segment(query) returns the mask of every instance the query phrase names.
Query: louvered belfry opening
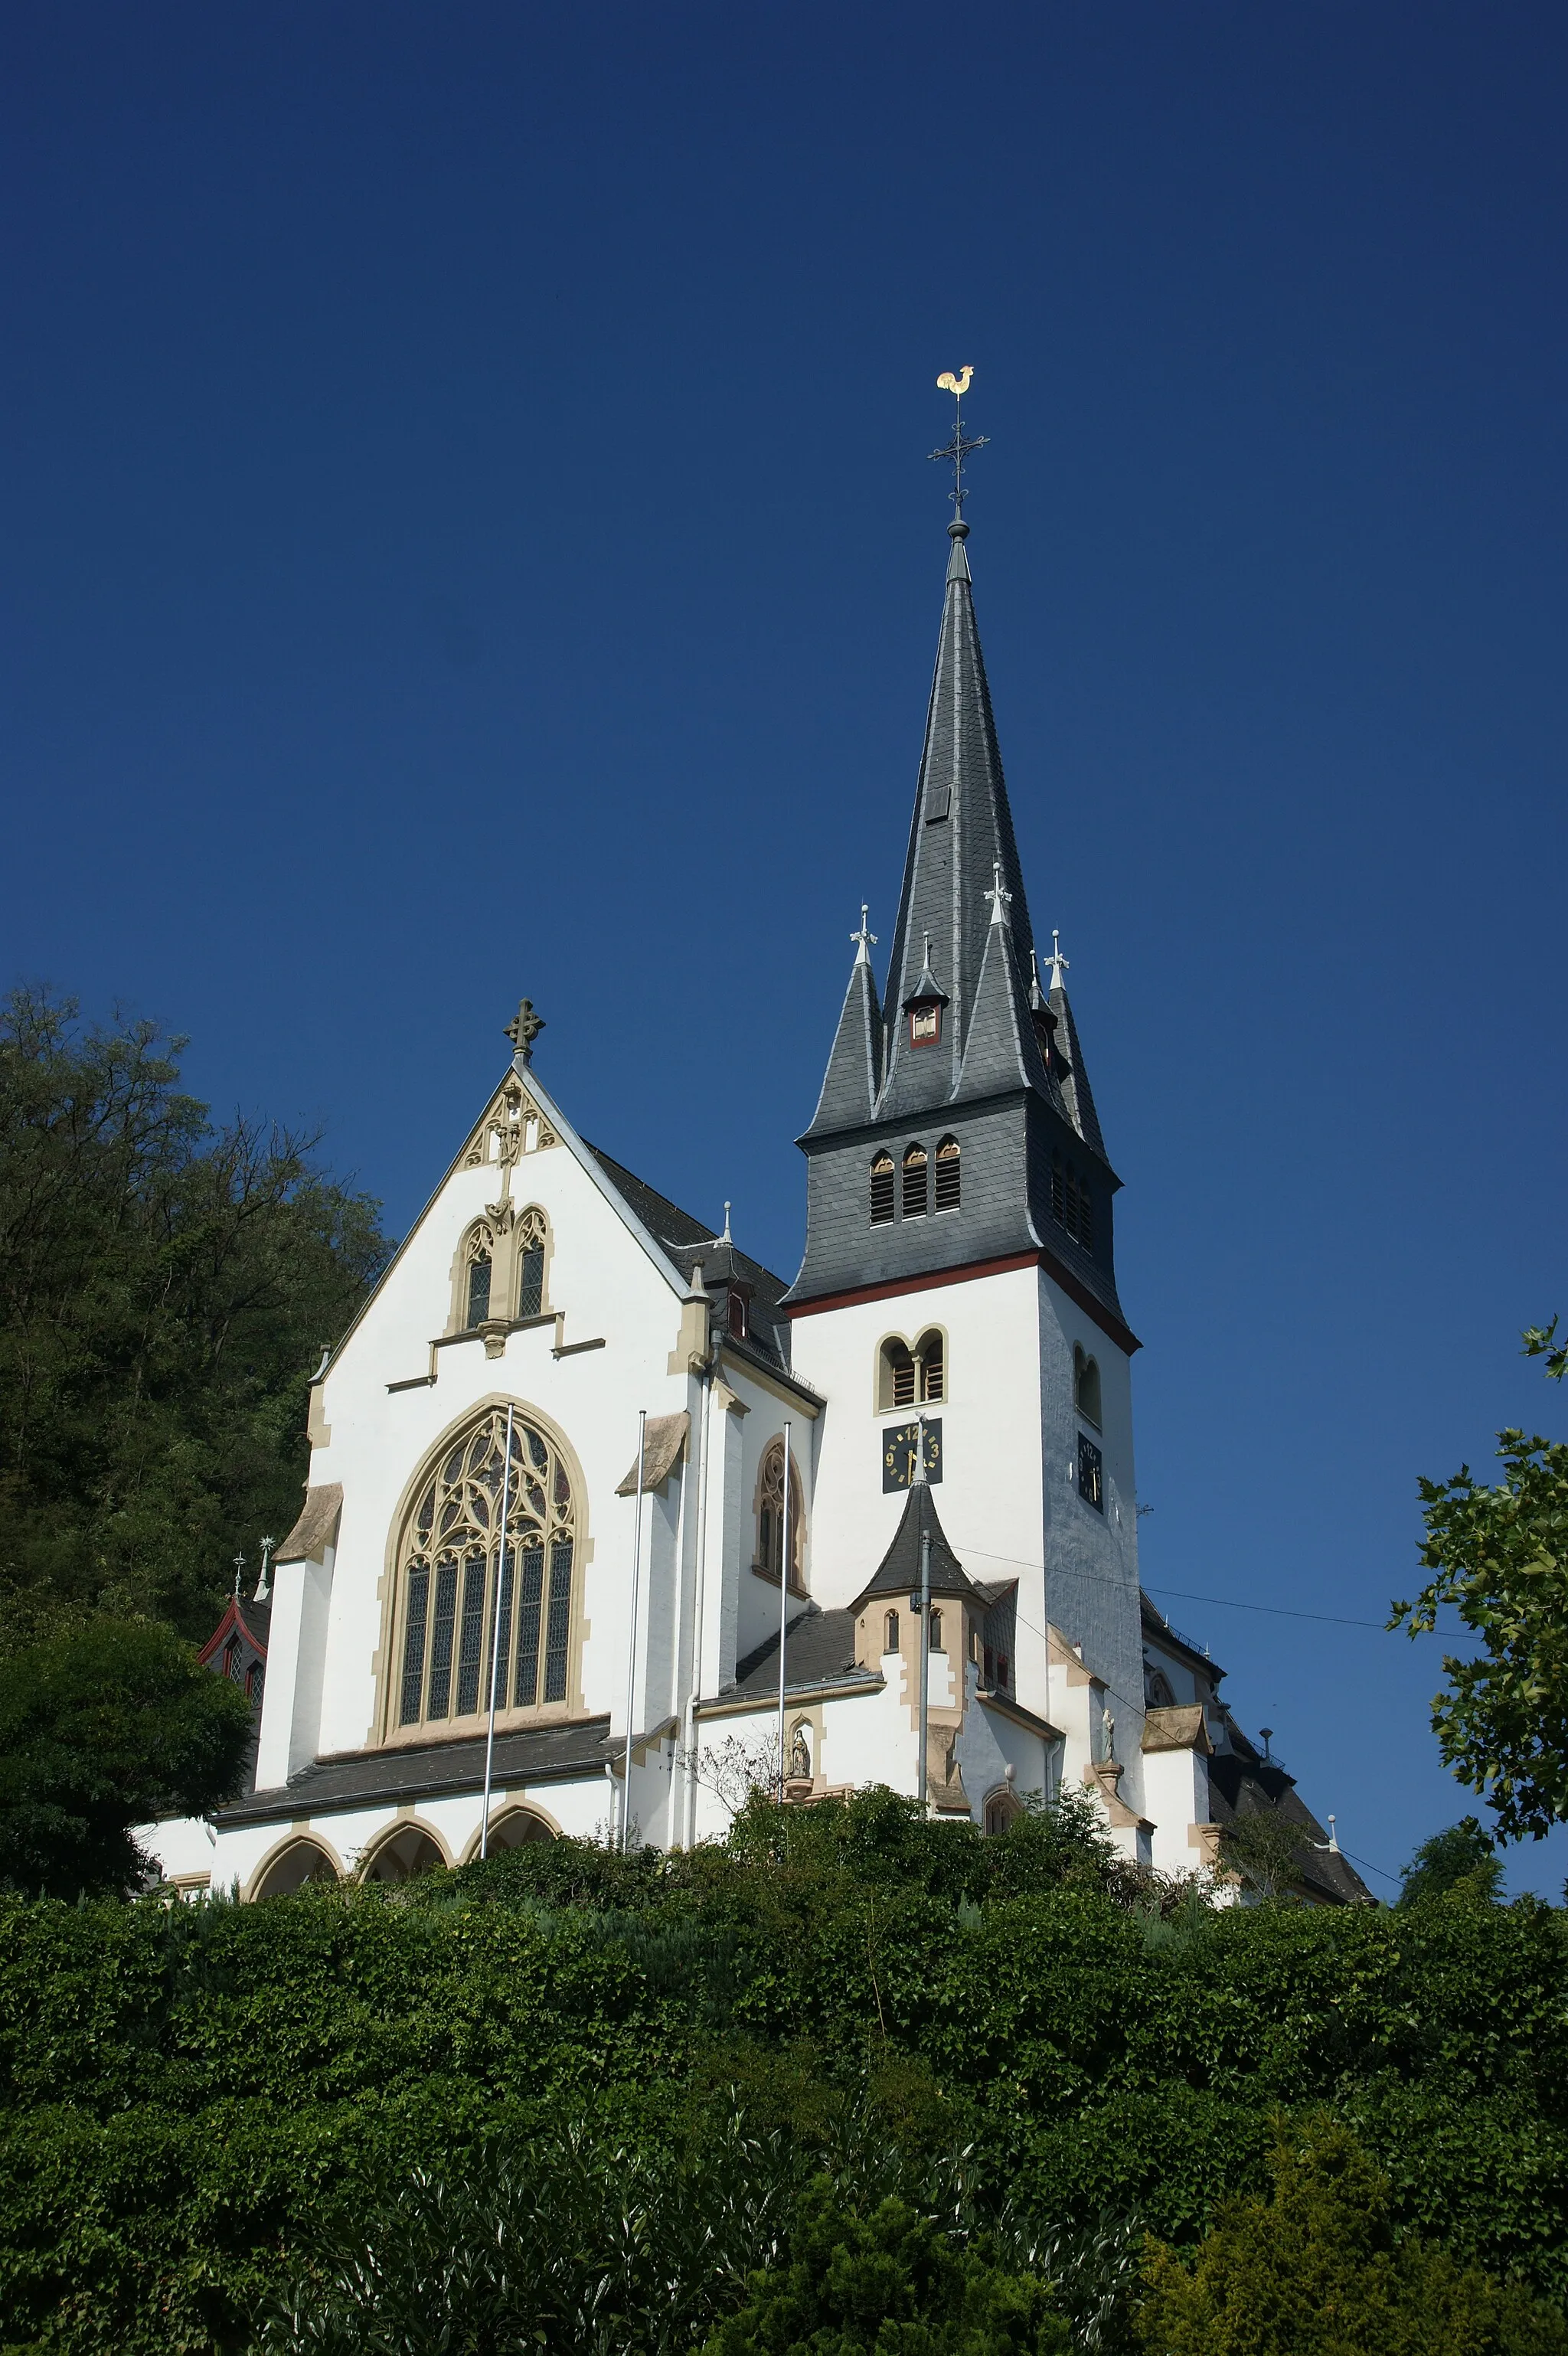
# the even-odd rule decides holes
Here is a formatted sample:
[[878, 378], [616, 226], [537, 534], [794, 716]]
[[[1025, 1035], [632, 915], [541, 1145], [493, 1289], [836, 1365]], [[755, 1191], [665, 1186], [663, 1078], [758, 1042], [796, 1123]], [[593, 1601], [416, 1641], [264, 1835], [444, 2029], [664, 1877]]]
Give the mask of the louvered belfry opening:
[[883, 1150], [872, 1161], [869, 1176], [869, 1213], [871, 1225], [876, 1226], [892, 1223], [895, 1215], [895, 1168], [891, 1154]]
[[925, 1147], [917, 1143], [907, 1147], [903, 1159], [902, 1189], [902, 1213], [905, 1219], [925, 1217], [928, 1205], [928, 1162]]
[[949, 1136], [943, 1139], [937, 1147], [934, 1179], [934, 1208], [939, 1213], [959, 1209], [961, 1201], [961, 1166], [960, 1147], [956, 1138]]

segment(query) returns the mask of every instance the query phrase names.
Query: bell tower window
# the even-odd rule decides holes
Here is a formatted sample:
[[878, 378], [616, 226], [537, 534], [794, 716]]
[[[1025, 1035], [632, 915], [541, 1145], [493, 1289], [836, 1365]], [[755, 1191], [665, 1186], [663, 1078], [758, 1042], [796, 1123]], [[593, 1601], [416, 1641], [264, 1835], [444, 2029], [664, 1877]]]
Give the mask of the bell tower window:
[[955, 1210], [961, 1206], [961, 1175], [960, 1145], [955, 1138], [949, 1136], [942, 1140], [936, 1150], [934, 1189], [934, 1206], [937, 1213]]
[[869, 1168], [869, 1216], [871, 1226], [892, 1223], [895, 1215], [895, 1169], [891, 1154], [884, 1150], [877, 1154]]
[[923, 1145], [916, 1143], [907, 1147], [903, 1158], [902, 1183], [902, 1212], [905, 1219], [925, 1217], [928, 1206], [928, 1165], [926, 1151]]

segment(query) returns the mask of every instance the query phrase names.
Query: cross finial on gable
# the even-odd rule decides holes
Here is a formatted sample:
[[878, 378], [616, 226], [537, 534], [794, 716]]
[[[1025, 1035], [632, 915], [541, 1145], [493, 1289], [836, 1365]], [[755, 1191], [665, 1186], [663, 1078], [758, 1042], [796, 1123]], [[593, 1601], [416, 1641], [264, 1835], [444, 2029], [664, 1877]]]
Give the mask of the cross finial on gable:
[[537, 1015], [530, 999], [524, 998], [519, 1004], [517, 1015], [506, 1027], [505, 1033], [513, 1044], [516, 1055], [525, 1066], [531, 1064], [532, 1044], [545, 1025], [544, 1020]]
[[878, 937], [869, 932], [869, 904], [861, 904], [861, 922], [859, 931], [851, 935], [851, 940], [858, 945], [857, 963], [869, 963], [869, 947], [877, 944]]
[[1059, 928], [1052, 927], [1051, 969], [1049, 987], [1053, 991], [1063, 988], [1063, 976], [1069, 968], [1069, 959], [1061, 952]]
[[1013, 894], [1004, 886], [1000, 862], [994, 862], [994, 885], [982, 895], [992, 905], [992, 924], [1004, 924], [1009, 921], [1007, 911], [1010, 906]]

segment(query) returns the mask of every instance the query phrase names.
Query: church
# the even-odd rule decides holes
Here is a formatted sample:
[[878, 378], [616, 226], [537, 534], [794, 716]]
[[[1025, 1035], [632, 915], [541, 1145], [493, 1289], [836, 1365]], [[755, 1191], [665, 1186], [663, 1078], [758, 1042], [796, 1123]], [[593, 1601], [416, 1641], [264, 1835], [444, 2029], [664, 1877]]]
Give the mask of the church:
[[1269, 1751], [1249, 1740], [1220, 1694], [1223, 1673], [1141, 1590], [1133, 1430], [1134, 1335], [1116, 1288], [1114, 1171], [1059, 950], [1037, 953], [977, 630], [958, 477], [935, 668], [884, 988], [864, 913], [817, 1102], [804, 1133], [807, 1230], [800, 1269], [786, 1282], [580, 1135], [547, 1082], [529, 1002], [508, 1027], [512, 1057], [384, 1275], [311, 1385], [309, 1481], [301, 1515], [255, 1596], [236, 1596], [203, 1656], [257, 1697], [259, 1722], [251, 1788], [215, 1818], [144, 1828], [167, 1885], [263, 1897], [326, 1878], [389, 1879], [563, 1834], [683, 1847], [723, 1833], [749, 1781], [801, 1803], [878, 1783], [921, 1800], [933, 1816], [999, 1833], [1029, 1800], [1086, 1788], [1125, 1856], [1171, 1875], [1214, 1864], [1228, 1819], [1275, 1804], [1300, 1831], [1303, 1895], [1323, 1903], [1366, 1902], [1366, 1890]]

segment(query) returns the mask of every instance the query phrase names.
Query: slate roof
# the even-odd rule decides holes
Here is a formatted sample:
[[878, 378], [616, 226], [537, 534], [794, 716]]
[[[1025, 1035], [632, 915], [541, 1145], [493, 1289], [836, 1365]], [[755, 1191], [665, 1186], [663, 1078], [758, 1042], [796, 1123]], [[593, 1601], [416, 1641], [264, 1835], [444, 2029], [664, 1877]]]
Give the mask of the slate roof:
[[877, 1570], [854, 1601], [856, 1611], [869, 1596], [885, 1594], [907, 1597], [919, 1591], [922, 1582], [922, 1538], [927, 1531], [931, 1537], [931, 1590], [933, 1596], [964, 1596], [984, 1609], [992, 1600], [971, 1580], [953, 1552], [943, 1530], [930, 1483], [919, 1483], [911, 1486], [896, 1532]]
[[1374, 1904], [1373, 1895], [1343, 1852], [1328, 1849], [1327, 1831], [1298, 1795], [1293, 1777], [1276, 1762], [1264, 1762], [1225, 1711], [1226, 1729], [1233, 1748], [1217, 1751], [1207, 1761], [1212, 1820], [1222, 1825], [1255, 1813], [1276, 1814], [1288, 1824], [1299, 1827], [1302, 1837], [1298, 1881], [1306, 1894], [1333, 1904]]
[[[862, 1682], [869, 1690], [883, 1683], [880, 1674], [857, 1665], [855, 1655], [856, 1614], [853, 1610], [825, 1611], [810, 1602], [786, 1629], [785, 1693], [830, 1683]], [[735, 1677], [718, 1698], [726, 1700], [753, 1695], [760, 1697], [777, 1693], [779, 1640], [776, 1632], [737, 1663]]]
[[779, 1306], [788, 1285], [785, 1280], [738, 1248], [715, 1237], [710, 1225], [685, 1212], [595, 1145], [586, 1147], [627, 1205], [688, 1281], [699, 1262], [709, 1289], [728, 1282], [731, 1276], [748, 1290], [747, 1337], [740, 1341], [720, 1326], [723, 1346], [742, 1359], [749, 1357], [771, 1370], [790, 1374], [790, 1328]]
[[1227, 1672], [1190, 1639], [1175, 1629], [1145, 1591], [1140, 1590], [1141, 1622], [1145, 1633], [1161, 1644], [1187, 1656], [1189, 1662], [1208, 1676], [1216, 1689]]
[[[417, 1800], [483, 1789], [485, 1738], [482, 1736], [337, 1755], [315, 1760], [283, 1784], [251, 1793], [217, 1815], [219, 1828], [398, 1800]], [[540, 1781], [603, 1772], [610, 1726], [608, 1714], [590, 1719], [496, 1734], [492, 1786], [498, 1791]]]

